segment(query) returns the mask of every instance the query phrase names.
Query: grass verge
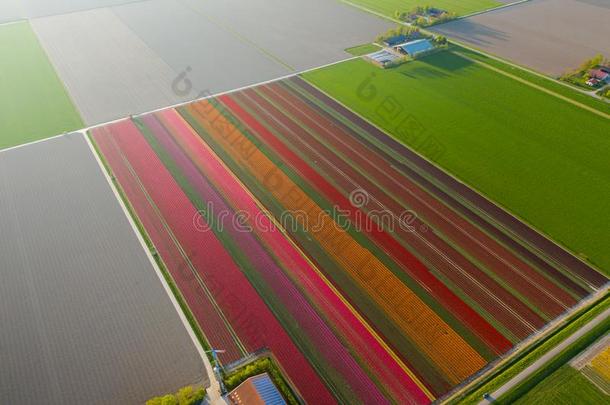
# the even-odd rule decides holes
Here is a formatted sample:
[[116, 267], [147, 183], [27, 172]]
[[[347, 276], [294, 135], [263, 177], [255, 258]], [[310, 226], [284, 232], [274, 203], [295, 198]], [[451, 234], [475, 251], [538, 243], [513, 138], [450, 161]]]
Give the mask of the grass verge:
[[562, 327], [556, 329], [551, 333], [522, 350], [517, 355], [501, 365], [492, 373], [480, 381], [467, 391], [450, 399], [447, 404], [478, 404], [485, 393], [491, 393], [518, 374], [546, 353], [580, 328], [605, 310], [610, 306], [610, 294], [606, 294], [605, 296], [591, 305], [582, 309], [567, 319]]
[[563, 366], [576, 355], [584, 350], [599, 338], [608, 332], [610, 325], [610, 318], [607, 318], [584, 335], [537, 371], [496, 401], [500, 404], [512, 404], [521, 398]]
[[366, 44], [353, 47], [345, 49], [346, 52], [354, 56], [361, 56], [369, 54], [380, 50], [382, 48], [381, 47], [375, 44], [371, 43], [370, 44]]

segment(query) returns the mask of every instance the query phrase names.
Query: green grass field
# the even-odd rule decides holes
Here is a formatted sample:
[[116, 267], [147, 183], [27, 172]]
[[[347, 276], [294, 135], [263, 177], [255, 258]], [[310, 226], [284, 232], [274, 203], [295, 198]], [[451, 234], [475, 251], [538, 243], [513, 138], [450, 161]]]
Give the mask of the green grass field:
[[82, 121], [63, 86], [28, 23], [24, 22], [0, 26], [0, 49], [2, 53], [0, 60], [0, 149], [33, 141], [83, 127]]
[[383, 14], [389, 17], [394, 18], [396, 11], [406, 12], [418, 6], [433, 6], [450, 12], [454, 12], [459, 16], [466, 15], [475, 12], [493, 8], [503, 4], [494, 0], [346, 0], [346, 2], [362, 6], [372, 11]]
[[585, 104], [605, 113], [610, 114], [610, 104], [598, 99], [574, 90], [571, 86], [568, 86], [551, 78], [543, 77], [529, 72], [518, 67], [515, 67], [479, 53], [454, 44], [451, 46], [461, 53], [467, 56], [500, 69], [510, 74], [518, 76], [533, 83], [544, 87], [552, 91], [572, 99], [577, 102]]
[[366, 44], [353, 47], [344, 50], [354, 56], [360, 56], [365, 55], [381, 50], [381, 47], [375, 44], [371, 43], [372, 44]]
[[[473, 187], [577, 253], [585, 256], [610, 275], [610, 227], [601, 224], [607, 216], [607, 203], [610, 199], [610, 126], [609, 120], [479, 65], [448, 51], [435, 54], [393, 69], [382, 70], [363, 60], [354, 60], [304, 74], [306, 79], [369, 119]], [[443, 146], [444, 154], [431, 153], [428, 147], [430, 137]], [[410, 116], [422, 126], [415, 133], [402, 121]]]
[[610, 397], [604, 394], [583, 375], [569, 365], [565, 365], [545, 379], [529, 392], [518, 400], [513, 404], [565, 405], [582, 404], [601, 404], [610, 402]]

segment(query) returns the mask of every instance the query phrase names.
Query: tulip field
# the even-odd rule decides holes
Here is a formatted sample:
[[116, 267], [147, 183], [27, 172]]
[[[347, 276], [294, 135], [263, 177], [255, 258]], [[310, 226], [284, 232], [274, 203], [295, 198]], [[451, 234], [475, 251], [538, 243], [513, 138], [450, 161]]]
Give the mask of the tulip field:
[[[226, 365], [262, 348], [271, 351], [291, 384], [307, 403], [430, 403], [454, 388], [607, 282], [605, 277], [486, 200], [466, 199], [448, 183], [454, 180], [299, 77], [295, 77], [97, 127], [89, 133], [192, 312], [210, 346], [224, 350], [219, 359]], [[495, 207], [497, 215], [485, 215], [489, 207]], [[471, 201], [477, 201], [487, 209], [482, 211]], [[506, 221], [523, 233], [512, 232]]]

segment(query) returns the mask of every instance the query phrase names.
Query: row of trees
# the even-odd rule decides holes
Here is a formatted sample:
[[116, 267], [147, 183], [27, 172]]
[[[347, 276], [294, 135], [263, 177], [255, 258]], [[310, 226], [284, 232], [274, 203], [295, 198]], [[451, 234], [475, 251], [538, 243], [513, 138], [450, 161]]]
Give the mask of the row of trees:
[[420, 30], [416, 27], [402, 25], [398, 25], [397, 27], [390, 29], [381, 35], [377, 36], [376, 41], [377, 43], [381, 43], [390, 38], [398, 36], [403, 35], [408, 38], [415, 38], [420, 37]]
[[587, 72], [592, 69], [596, 68], [598, 66], [608, 64], [608, 60], [604, 58], [605, 57], [601, 54], [597, 54], [597, 55], [590, 59], [582, 63], [582, 64], [579, 68], [580, 73], [581, 72]]
[[399, 10], [395, 11], [395, 18], [421, 27], [425, 27], [450, 21], [457, 18], [457, 14], [453, 12], [449, 12], [438, 9], [432, 6], [418, 6], [409, 11], [401, 11]]
[[151, 399], [146, 402], [146, 405], [198, 405], [202, 403], [206, 395], [205, 389], [201, 388], [195, 390], [191, 385], [186, 387], [182, 388], [175, 394], [170, 394], [160, 397], [156, 397]]

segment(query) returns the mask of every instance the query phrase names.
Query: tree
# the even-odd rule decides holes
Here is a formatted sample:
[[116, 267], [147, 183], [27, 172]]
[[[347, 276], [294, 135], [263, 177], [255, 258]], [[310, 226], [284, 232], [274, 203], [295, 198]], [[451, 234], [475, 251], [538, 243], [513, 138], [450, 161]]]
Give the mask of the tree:
[[178, 404], [181, 405], [193, 405], [197, 404], [203, 400], [205, 396], [205, 391], [202, 387], [196, 391], [190, 385], [179, 390], [176, 396], [177, 396]]
[[447, 44], [447, 39], [445, 36], [439, 35], [434, 38], [434, 42], [439, 45], [443, 45]]
[[146, 405], [195, 405], [200, 404], [205, 397], [206, 393], [204, 388], [200, 388], [196, 390], [191, 386], [187, 386], [179, 390], [176, 395], [170, 394], [166, 395], [162, 397], [156, 397], [151, 399], [146, 402]]
[[419, 26], [424, 27], [428, 24], [428, 20], [424, 17], [420, 17], [416, 20], [416, 24]]
[[156, 397], [151, 399], [146, 402], [146, 405], [178, 405], [178, 403], [177, 399], [174, 395], [170, 394], [162, 397]]
[[592, 69], [599, 65], [603, 63], [604, 59], [603, 55], [599, 54], [597, 54], [597, 55], [583, 63], [580, 68], [580, 72], [584, 72], [590, 69]]

